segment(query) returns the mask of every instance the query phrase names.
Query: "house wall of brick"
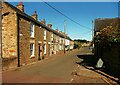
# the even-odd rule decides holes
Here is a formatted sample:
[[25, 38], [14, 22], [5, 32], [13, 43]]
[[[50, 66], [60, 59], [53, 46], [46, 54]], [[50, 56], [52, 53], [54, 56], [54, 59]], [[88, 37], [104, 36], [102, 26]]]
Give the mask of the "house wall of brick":
[[16, 67], [17, 65], [17, 56], [18, 58], [17, 54], [18, 56], [17, 51], [17, 19], [16, 12], [6, 4], [4, 3], [2, 3], [2, 53], [3, 63], [2, 61], [3, 65], [3, 70], [5, 67], [5, 69], [13, 67]]

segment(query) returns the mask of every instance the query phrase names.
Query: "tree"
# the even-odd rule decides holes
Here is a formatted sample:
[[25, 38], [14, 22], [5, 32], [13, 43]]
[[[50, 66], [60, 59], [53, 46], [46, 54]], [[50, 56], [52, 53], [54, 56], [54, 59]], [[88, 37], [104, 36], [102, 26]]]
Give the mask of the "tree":
[[120, 29], [118, 28], [114, 28], [111, 26], [107, 26], [107, 27], [102, 29], [101, 31], [100, 29], [100, 33], [94, 37], [95, 41], [96, 42], [101, 45], [103, 46], [108, 45], [110, 45], [111, 42], [120, 42]]
[[77, 48], [79, 49], [81, 47], [81, 43], [77, 41], [74, 41], [74, 49], [78, 49]]

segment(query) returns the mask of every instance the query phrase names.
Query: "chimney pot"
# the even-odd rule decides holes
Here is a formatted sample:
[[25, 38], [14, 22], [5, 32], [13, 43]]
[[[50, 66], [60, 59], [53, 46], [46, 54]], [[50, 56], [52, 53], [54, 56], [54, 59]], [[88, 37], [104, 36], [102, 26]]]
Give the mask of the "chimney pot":
[[20, 1], [20, 5], [23, 5], [22, 1]]

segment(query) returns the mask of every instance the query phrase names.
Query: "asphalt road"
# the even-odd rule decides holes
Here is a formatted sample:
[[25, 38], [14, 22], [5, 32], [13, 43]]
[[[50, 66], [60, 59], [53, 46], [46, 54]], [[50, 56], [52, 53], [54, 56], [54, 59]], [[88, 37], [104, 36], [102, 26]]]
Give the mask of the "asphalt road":
[[88, 53], [90, 52], [88, 48], [82, 48], [79, 50], [75, 50], [71, 52], [65, 54], [61, 54], [49, 57], [49, 58], [33, 64], [31, 65], [24, 66], [19, 68], [18, 70], [18, 68], [14, 70], [9, 71], [5, 71], [1, 74], [4, 74], [2, 75], [2, 79], [3, 83], [70, 83], [71, 81], [72, 75], [71, 73], [76, 70], [77, 70], [78, 66], [76, 63], [77, 61], [81, 61], [82, 60], [78, 58], [77, 55], [81, 54]]

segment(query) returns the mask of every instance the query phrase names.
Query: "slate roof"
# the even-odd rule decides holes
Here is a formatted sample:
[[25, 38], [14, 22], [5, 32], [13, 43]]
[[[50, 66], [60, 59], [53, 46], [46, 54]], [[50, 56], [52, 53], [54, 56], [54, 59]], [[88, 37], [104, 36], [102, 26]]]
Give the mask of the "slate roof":
[[96, 33], [96, 31], [99, 31], [104, 28], [108, 26], [117, 27], [117, 26], [120, 27], [119, 22], [120, 24], [120, 18], [97, 18], [99, 19], [95, 19], [94, 28]]

